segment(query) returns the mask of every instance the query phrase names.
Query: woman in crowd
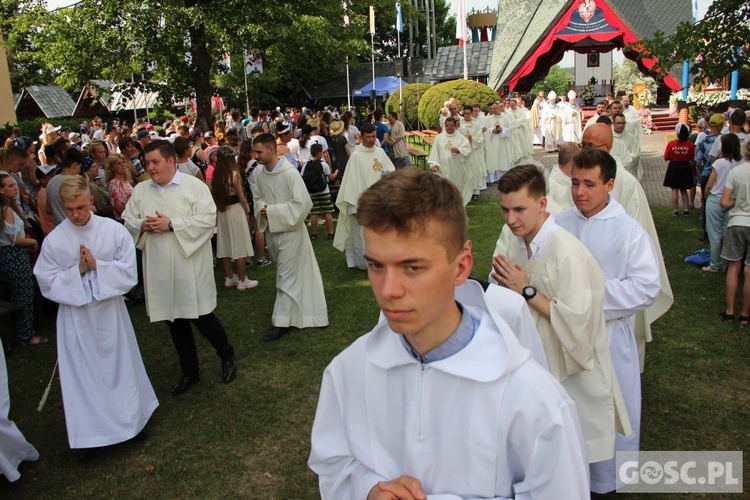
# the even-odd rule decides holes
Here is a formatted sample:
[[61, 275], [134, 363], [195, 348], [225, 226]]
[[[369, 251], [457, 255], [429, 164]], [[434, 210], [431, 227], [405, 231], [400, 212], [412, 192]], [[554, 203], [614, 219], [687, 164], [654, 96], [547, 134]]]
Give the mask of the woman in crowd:
[[105, 175], [105, 181], [111, 204], [114, 210], [114, 218], [120, 222], [122, 219], [122, 214], [128, 201], [132, 195], [133, 191], [131, 172], [127, 165], [128, 161], [124, 155], [119, 153], [109, 155], [104, 163]]
[[189, 157], [191, 152], [191, 149], [189, 140], [179, 136], [174, 139], [173, 144], [177, 158], [177, 166], [179, 171], [188, 175], [194, 176], [205, 183], [205, 179], [199, 167], [192, 162]]
[[350, 153], [354, 151], [358, 143], [358, 138], [359, 132], [358, 128], [354, 124], [354, 114], [348, 110], [343, 113], [342, 120], [344, 124], [344, 129], [350, 151]]
[[722, 242], [728, 225], [728, 213], [719, 204], [726, 180], [730, 170], [742, 163], [742, 157], [739, 139], [735, 134], [730, 133], [721, 136], [721, 156], [712, 165], [712, 170], [706, 188], [708, 194], [706, 200], [706, 228], [710, 244], [710, 265], [702, 268], [704, 271], [717, 272], [726, 268], [727, 263], [721, 257]]
[[[226, 277], [224, 283], [225, 287], [236, 287], [241, 291], [256, 287], [259, 281], [249, 279], [246, 275], [246, 260], [253, 256], [253, 251], [249, 228], [249, 207], [242, 186], [242, 177], [239, 171], [233, 149], [227, 146], [221, 146], [215, 154], [217, 158], [211, 186], [211, 190], [217, 209], [217, 234], [216, 257], [221, 261]], [[231, 260], [236, 260], [237, 274], [233, 272]]]
[[694, 187], [693, 168], [690, 163], [693, 159], [695, 155], [695, 145], [688, 139], [690, 130], [687, 125], [680, 123], [677, 126], [677, 139], [670, 141], [667, 145], [664, 154], [664, 159], [669, 162], [662, 186], [664, 186], [672, 189], [672, 196], [673, 216], [679, 215], [678, 206], [678, 193], [682, 196], [683, 210], [684, 215], [689, 215], [689, 209], [688, 190]]
[[2, 217], [3, 230], [0, 234], [0, 270], [6, 277], [11, 290], [11, 301], [23, 307], [21, 311], [16, 314], [14, 320], [14, 334], [17, 343], [22, 346], [43, 344], [48, 342], [47, 338], [35, 335], [34, 328], [34, 288], [28, 250], [37, 251], [39, 245], [35, 239], [26, 237], [25, 227], [26, 219], [16, 202], [18, 187], [15, 180], [6, 173], [0, 171], [0, 209]]

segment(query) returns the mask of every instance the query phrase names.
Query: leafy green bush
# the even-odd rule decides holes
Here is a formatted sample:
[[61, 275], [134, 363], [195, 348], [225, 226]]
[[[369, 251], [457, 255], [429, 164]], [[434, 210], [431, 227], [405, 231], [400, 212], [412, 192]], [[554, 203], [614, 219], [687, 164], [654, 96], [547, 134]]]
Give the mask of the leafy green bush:
[[451, 97], [455, 98], [459, 111], [465, 105], [479, 104], [486, 113], [488, 103], [497, 100], [498, 94], [487, 85], [472, 80], [455, 80], [438, 84], [427, 90], [420, 100], [418, 107], [419, 120], [429, 129], [433, 129], [438, 125], [440, 111], [444, 103]]
[[80, 124], [85, 118], [60, 118], [50, 119], [42, 118], [38, 119], [21, 121], [14, 125], [7, 123], [0, 130], [0, 144], [4, 143], [5, 140], [12, 135], [12, 128], [18, 127], [22, 130], [22, 135], [30, 137], [36, 141], [41, 133], [41, 127], [43, 123], [48, 122], [56, 126], [68, 126], [74, 131], [79, 128]]
[[[413, 83], [402, 87], [404, 110], [403, 121], [406, 129], [410, 130], [418, 128], [418, 105], [421, 98], [427, 90], [431, 88], [431, 85], [427, 83]], [[390, 96], [385, 105], [385, 110], [386, 114], [392, 111], [399, 112], [400, 93], [397, 91]]]

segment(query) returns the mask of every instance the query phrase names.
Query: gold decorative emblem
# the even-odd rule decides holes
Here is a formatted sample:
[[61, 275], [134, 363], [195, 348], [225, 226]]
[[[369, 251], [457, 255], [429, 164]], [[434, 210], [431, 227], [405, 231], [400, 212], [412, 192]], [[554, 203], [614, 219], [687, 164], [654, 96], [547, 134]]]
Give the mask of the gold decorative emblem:
[[383, 165], [382, 164], [378, 159], [374, 159], [373, 165], [372, 168], [374, 172], [380, 173], [382, 170]]
[[453, 147], [452, 141], [448, 141], [446, 144], [445, 148], [450, 151]]

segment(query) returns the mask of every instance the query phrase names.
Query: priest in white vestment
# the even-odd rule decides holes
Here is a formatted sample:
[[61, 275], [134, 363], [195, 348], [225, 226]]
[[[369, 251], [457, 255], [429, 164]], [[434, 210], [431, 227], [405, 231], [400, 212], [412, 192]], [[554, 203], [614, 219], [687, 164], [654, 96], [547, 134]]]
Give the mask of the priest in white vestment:
[[627, 122], [626, 129], [629, 132], [635, 137], [640, 149], [641, 138], [643, 133], [642, 119], [637, 110], [631, 105], [629, 97], [626, 95], [621, 98], [621, 102], [623, 106], [622, 112], [625, 117]]
[[[650, 237], [635, 219], [629, 216], [620, 204], [609, 195], [615, 182], [616, 165], [612, 157], [603, 151], [588, 149], [574, 159], [572, 192], [576, 207], [559, 214], [556, 218], [558, 224], [578, 238], [592, 253], [603, 270], [606, 280], [604, 307], [610, 351], [633, 431], [629, 436], [617, 435], [615, 451], [635, 451], [639, 449], [641, 402], [640, 367], [636, 342], [631, 320], [636, 312], [643, 310], [654, 302], [660, 291], [657, 257]], [[615, 459], [591, 465], [591, 491], [604, 494], [616, 489], [616, 476]]]
[[505, 105], [503, 101], [499, 101], [491, 104], [489, 109], [490, 113], [486, 116], [484, 125], [486, 129], [484, 146], [485, 152], [485, 160], [487, 171], [487, 183], [495, 182], [507, 171], [512, 167], [512, 151], [510, 133], [510, 128], [512, 121], [509, 116], [505, 113]]
[[472, 197], [474, 184], [471, 171], [466, 159], [472, 152], [472, 146], [466, 137], [457, 132], [456, 121], [452, 116], [445, 120], [444, 131], [435, 137], [428, 159], [431, 171], [442, 177], [445, 177], [455, 184], [464, 199], [464, 205], [468, 204]]
[[284, 157], [278, 157], [275, 138], [270, 134], [262, 134], [255, 138], [253, 147], [258, 155], [258, 161], [264, 166], [257, 178], [253, 199], [254, 212], [260, 228], [265, 234], [267, 246], [272, 260], [277, 265], [276, 296], [272, 318], [272, 329], [264, 335], [264, 340], [276, 340], [288, 332], [289, 327], [303, 328], [322, 327], [329, 325], [323, 282], [313, 248], [308, 235], [305, 220], [312, 207], [311, 198], [299, 173]]
[[546, 152], [555, 152], [558, 148], [558, 143], [561, 138], [561, 124], [558, 110], [558, 106], [556, 102], [557, 96], [555, 92], [551, 91], [548, 95], [547, 104], [542, 108], [541, 121], [544, 137], [544, 147]]
[[568, 93], [568, 101], [561, 102], [558, 106], [558, 111], [561, 122], [562, 133], [560, 141], [577, 143], [581, 142], [582, 127], [581, 126], [581, 111], [576, 101], [576, 92], [571, 89]]
[[39, 457], [38, 451], [25, 438], [13, 421], [9, 420], [10, 398], [8, 384], [8, 377], [4, 349], [0, 345], [0, 474], [9, 482], [14, 482], [21, 477], [18, 467], [24, 461], [36, 461]]
[[641, 184], [633, 175], [626, 171], [623, 165], [611, 151], [613, 151], [613, 138], [611, 126], [603, 124], [597, 124], [584, 131], [583, 143], [604, 151], [610, 153], [617, 162], [618, 167], [612, 195], [624, 208], [627, 213], [638, 221], [651, 238], [654, 245], [659, 263], [659, 273], [661, 289], [659, 296], [653, 304], [644, 311], [638, 312], [635, 316], [635, 331], [639, 352], [640, 371], [644, 370], [646, 343], [651, 342], [652, 338], [650, 325], [669, 310], [674, 301], [674, 297], [666, 270], [659, 239], [645, 192]]
[[59, 193], [67, 218], [45, 238], [34, 271], [43, 296], [59, 304], [56, 324], [60, 380], [69, 444], [72, 449], [96, 448], [123, 442], [135, 437], [142, 431], [159, 403], [147, 375], [123, 296], [137, 283], [135, 249], [131, 235], [120, 223], [92, 214], [93, 200], [87, 182], [79, 177], [70, 177], [61, 184]]
[[336, 206], [340, 209], [333, 244], [335, 248], [345, 253], [348, 268], [366, 269], [366, 263], [364, 259], [364, 242], [361, 228], [355, 218], [359, 196], [368, 188], [389, 172], [395, 171], [395, 167], [382, 149], [375, 146], [375, 130], [367, 124], [363, 124], [361, 131], [362, 144], [357, 147], [349, 158], [337, 197]]
[[558, 163], [552, 166], [547, 179], [547, 194], [548, 202], [553, 199], [561, 211], [574, 207], [571, 191], [571, 182], [570, 178], [572, 174], [573, 159], [580, 151], [579, 143], [566, 142], [560, 146], [560, 150], [558, 156]]
[[223, 383], [229, 383], [235, 379], [237, 371], [234, 359], [234, 350], [220, 321], [214, 314], [217, 298], [211, 241], [216, 223], [216, 206], [207, 185], [194, 177], [183, 174], [177, 170], [174, 148], [168, 141], [154, 141], [145, 146], [146, 167], [151, 179], [137, 184], [123, 214], [125, 225], [137, 241], [136, 246], [143, 251], [143, 272], [145, 284], [146, 310], [151, 322], [165, 321], [177, 352], [182, 376], [169, 392], [176, 397], [200, 381], [200, 366], [191, 324], [195, 326], [211, 345], [220, 359]]
[[472, 199], [478, 198], [480, 191], [487, 186], [483, 181], [486, 175], [486, 167], [484, 153], [484, 135], [482, 122], [478, 119], [474, 119], [472, 106], [465, 106], [463, 112], [464, 118], [460, 124], [459, 131], [469, 142], [472, 148], [471, 152], [465, 160], [465, 165], [472, 189]]
[[593, 115], [587, 120], [583, 130], [584, 132], [591, 126], [597, 123], [598, 118], [603, 115], [609, 116], [607, 112], [608, 105], [607, 101], [602, 100], [597, 103], [596, 108], [595, 114]]
[[522, 158], [533, 158], [534, 132], [531, 120], [531, 114], [524, 104], [523, 98], [519, 96], [516, 99], [517, 104], [516, 113], [516, 118], [522, 125], [524, 131], [525, 137], [522, 143], [524, 154], [523, 152]]
[[541, 121], [542, 110], [546, 102], [544, 95], [544, 91], [540, 91], [534, 102], [532, 103], [530, 112], [531, 118], [531, 126], [533, 130], [533, 146], [542, 146], [544, 136]]
[[554, 498], [585, 500], [589, 498], [586, 457], [574, 403], [554, 379], [530, 355], [486, 301], [482, 288], [475, 282], [466, 282], [472, 267], [471, 242], [467, 240], [467, 224], [462, 197], [452, 183], [417, 169], [403, 169], [379, 181], [361, 197], [358, 215], [365, 231], [369, 279], [384, 318], [371, 332], [361, 337], [335, 358], [325, 370], [312, 432], [309, 465], [319, 477], [321, 499], [407, 498], [465, 499]]
[[613, 122], [613, 136], [616, 142], [621, 142], [626, 148], [631, 158], [630, 164], [625, 165], [625, 169], [633, 175], [640, 181], [643, 175], [643, 170], [641, 160], [641, 150], [640, 141], [626, 128], [626, 119], [623, 113], [618, 113], [612, 116]]
[[516, 236], [516, 244], [511, 244], [507, 255], [497, 254], [493, 261], [493, 280], [523, 296], [529, 305], [544, 348], [550, 373], [558, 379], [574, 400], [578, 409], [587, 446], [588, 463], [614, 458], [615, 432], [631, 434], [627, 412], [617, 381], [609, 350], [603, 305], [605, 290], [605, 279], [595, 259], [582, 243], [555, 223], [555, 217], [546, 212], [545, 184], [542, 172], [535, 165], [523, 165], [512, 170], [499, 182], [498, 189], [501, 194], [501, 205], [507, 224]]

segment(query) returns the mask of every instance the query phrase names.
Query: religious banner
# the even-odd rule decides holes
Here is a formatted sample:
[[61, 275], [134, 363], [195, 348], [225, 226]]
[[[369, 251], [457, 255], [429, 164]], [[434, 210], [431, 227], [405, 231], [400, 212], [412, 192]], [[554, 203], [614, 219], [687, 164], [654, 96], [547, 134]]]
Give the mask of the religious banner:
[[571, 18], [567, 26], [555, 34], [561, 38], [565, 38], [569, 36], [578, 37], [595, 33], [617, 33], [619, 30], [609, 25], [605, 18], [601, 8], [596, 5], [596, 0], [580, 0], [578, 8], [572, 12]]

